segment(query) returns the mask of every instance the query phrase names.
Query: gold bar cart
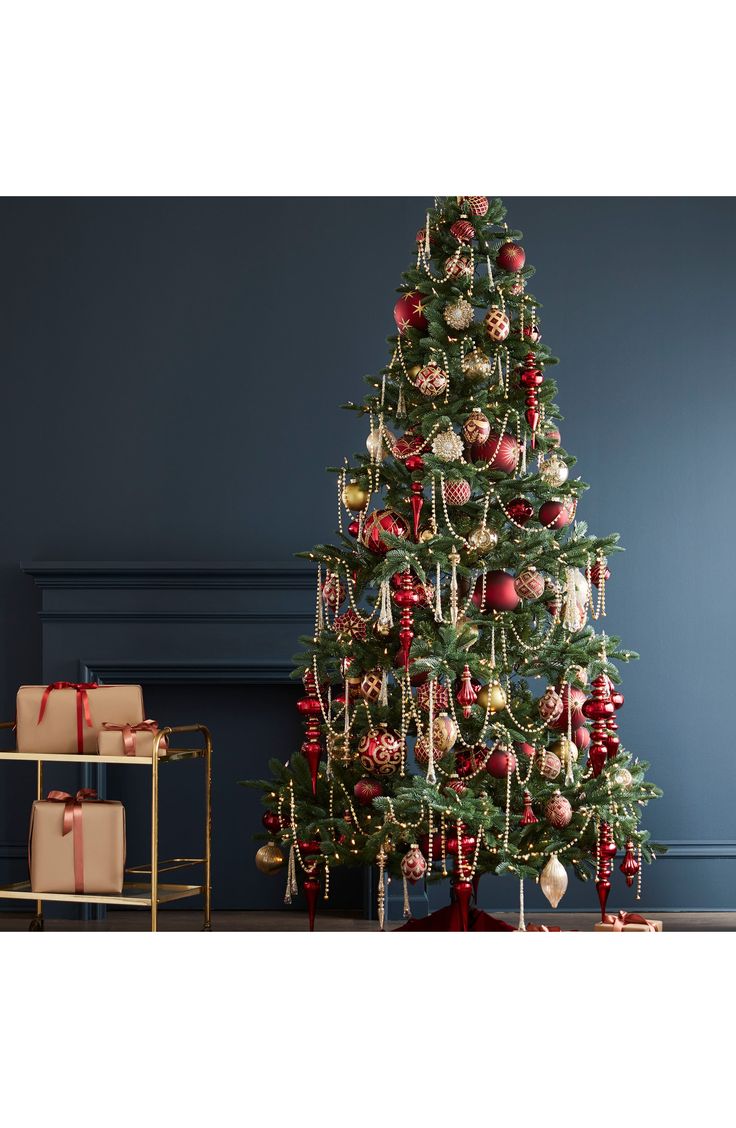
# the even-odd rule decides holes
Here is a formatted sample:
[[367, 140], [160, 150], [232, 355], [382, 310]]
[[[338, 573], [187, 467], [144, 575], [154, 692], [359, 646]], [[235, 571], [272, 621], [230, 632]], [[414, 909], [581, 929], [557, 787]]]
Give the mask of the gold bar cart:
[[[151, 778], [151, 864], [127, 868], [125, 873], [134, 876], [150, 875], [150, 882], [126, 881], [120, 894], [104, 895], [33, 892], [28, 881], [0, 887], [0, 898], [36, 901], [36, 914], [30, 925], [31, 930], [44, 929], [43, 901], [148, 907], [150, 911], [151, 931], [157, 931], [159, 904], [204, 895], [204, 930], [209, 931], [211, 927], [211, 908], [212, 746], [210, 733], [205, 725], [189, 725], [165, 727], [155, 734], [151, 756], [102, 756], [95, 754], [35, 754], [0, 750], [0, 761], [36, 762], [36, 798], [43, 799], [43, 764], [50, 763], [124, 764], [150, 769]], [[162, 765], [191, 759], [203, 759], [205, 771], [205, 815], [204, 856], [200, 858], [176, 858], [160, 860], [158, 856], [159, 816], [159, 772]], [[196, 865], [203, 866], [202, 884], [173, 884], [159, 882], [160, 874]], [[174, 735], [198, 733], [203, 737], [203, 747], [181, 749], [169, 747], [164, 756], [159, 756], [158, 751], [161, 741]], [[0, 728], [14, 729], [14, 722], [3, 722]]]

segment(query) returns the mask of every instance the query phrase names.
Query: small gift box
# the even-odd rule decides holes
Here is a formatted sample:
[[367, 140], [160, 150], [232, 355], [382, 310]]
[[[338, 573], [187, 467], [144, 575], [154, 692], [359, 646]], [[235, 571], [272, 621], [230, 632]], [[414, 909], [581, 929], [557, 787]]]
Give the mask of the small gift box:
[[[151, 758], [153, 754], [153, 745], [155, 734], [160, 730], [156, 721], [147, 719], [138, 723], [119, 724], [104, 721], [98, 735], [98, 751], [101, 756], [137, 756]], [[159, 757], [165, 755], [168, 746], [164, 736], [159, 743], [158, 752]]]
[[662, 920], [650, 920], [639, 914], [620, 911], [617, 915], [607, 914], [603, 921], [597, 922], [594, 927], [594, 931], [605, 932], [662, 932]]
[[29, 837], [29, 865], [32, 892], [61, 893], [118, 894], [123, 888], [126, 849], [124, 807], [119, 801], [99, 801], [93, 789], [81, 789], [75, 796], [59, 791], [50, 791], [46, 800], [36, 800], [32, 807]]
[[38, 754], [96, 754], [98, 733], [104, 721], [116, 723], [141, 723], [144, 719], [142, 687], [133, 685], [98, 685], [94, 683], [76, 683], [58, 682], [45, 686], [22, 686], [17, 693], [17, 747], [20, 752]]

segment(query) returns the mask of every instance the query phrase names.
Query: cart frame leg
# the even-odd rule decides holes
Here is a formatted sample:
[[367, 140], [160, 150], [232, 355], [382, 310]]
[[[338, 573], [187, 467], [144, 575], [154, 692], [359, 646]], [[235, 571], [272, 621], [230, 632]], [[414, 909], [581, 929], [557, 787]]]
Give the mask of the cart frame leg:
[[212, 769], [211, 758], [212, 749], [209, 731], [205, 735], [206, 744], [205, 753], [205, 844], [204, 867], [204, 915], [203, 930], [211, 931], [211, 848], [212, 826]]
[[151, 932], [157, 932], [158, 902], [158, 859], [159, 811], [159, 774], [158, 755], [159, 733], [154, 739], [152, 761], [151, 812]]

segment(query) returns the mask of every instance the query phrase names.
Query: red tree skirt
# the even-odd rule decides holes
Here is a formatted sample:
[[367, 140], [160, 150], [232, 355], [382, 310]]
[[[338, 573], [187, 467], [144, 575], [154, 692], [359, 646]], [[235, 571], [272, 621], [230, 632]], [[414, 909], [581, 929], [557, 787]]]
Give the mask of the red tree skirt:
[[[460, 909], [456, 902], [434, 912], [423, 918], [412, 918], [395, 931], [461, 931]], [[517, 931], [512, 926], [500, 920], [481, 910], [470, 908], [468, 915], [469, 931]]]

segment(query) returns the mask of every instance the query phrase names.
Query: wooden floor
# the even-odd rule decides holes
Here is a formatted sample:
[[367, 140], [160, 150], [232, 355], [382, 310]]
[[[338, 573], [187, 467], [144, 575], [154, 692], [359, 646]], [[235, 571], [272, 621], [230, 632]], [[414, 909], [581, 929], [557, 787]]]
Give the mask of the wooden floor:
[[[219, 912], [213, 914], [212, 931], [229, 932], [307, 932], [306, 915], [298, 911], [275, 912]], [[701, 913], [668, 913], [652, 914], [662, 921], [666, 932], [707, 932], [736, 931], [736, 912]], [[147, 931], [150, 926], [148, 913], [121, 911], [111, 913], [107, 921], [86, 923], [54, 920], [46, 921], [45, 931]], [[317, 916], [316, 932], [377, 932], [377, 924], [360, 918], [325, 912]], [[189, 911], [164, 911], [159, 914], [159, 932], [200, 931], [202, 926], [202, 914]], [[536, 923], [555, 925], [567, 930], [591, 931], [597, 918], [595, 913], [550, 913], [536, 917]], [[28, 931], [30, 915], [0, 912], [0, 931]], [[497, 913], [498, 917], [513, 925], [517, 923], [517, 914]], [[387, 931], [398, 927], [399, 921], [387, 924]]]

